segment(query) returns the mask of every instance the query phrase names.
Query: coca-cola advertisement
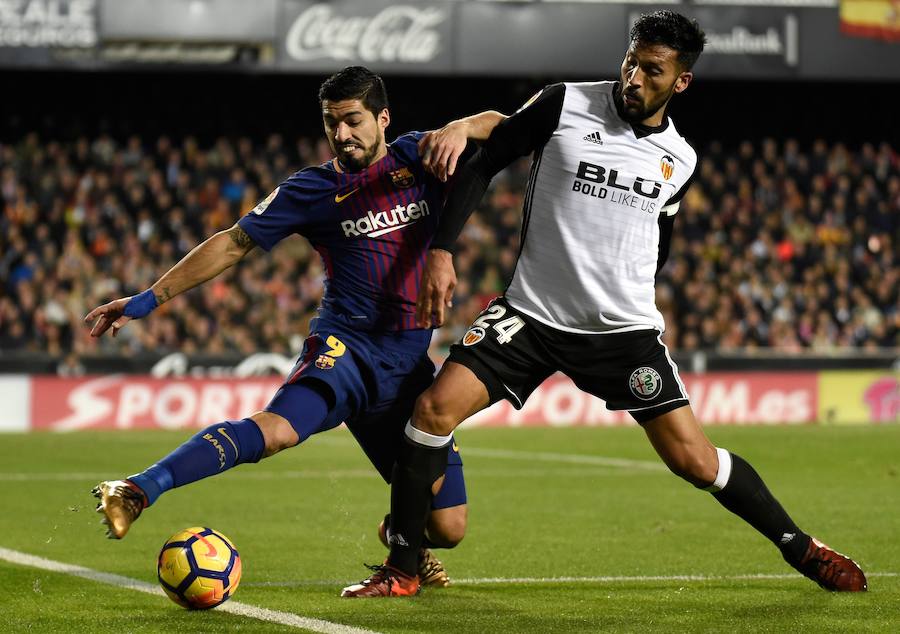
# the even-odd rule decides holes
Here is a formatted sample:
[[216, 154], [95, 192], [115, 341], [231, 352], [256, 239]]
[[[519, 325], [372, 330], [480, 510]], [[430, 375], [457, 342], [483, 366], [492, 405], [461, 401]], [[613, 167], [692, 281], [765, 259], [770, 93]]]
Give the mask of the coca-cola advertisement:
[[365, 3], [344, 1], [326, 2], [285, 2], [279, 35], [280, 66], [325, 71], [352, 64], [362, 64], [381, 71], [433, 71], [451, 69], [451, 26], [455, 16], [455, 3], [421, 2], [397, 2], [371, 0]]

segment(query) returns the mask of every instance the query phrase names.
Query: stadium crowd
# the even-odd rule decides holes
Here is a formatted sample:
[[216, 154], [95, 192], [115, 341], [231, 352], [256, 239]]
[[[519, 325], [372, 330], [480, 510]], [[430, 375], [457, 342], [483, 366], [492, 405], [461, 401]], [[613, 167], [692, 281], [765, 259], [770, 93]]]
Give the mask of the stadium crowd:
[[[145, 351], [203, 353], [272, 351], [290, 355], [298, 350], [321, 295], [323, 272], [319, 258], [302, 238], [288, 239], [268, 257], [258, 253], [217, 279], [164, 305], [152, 318], [131, 324], [116, 338], [90, 339], [81, 318], [92, 308], [112, 298], [142, 291], [204, 238], [231, 225], [295, 169], [329, 160], [327, 143], [306, 138], [291, 143], [277, 133], [258, 143], [248, 138], [221, 138], [205, 148], [195, 139], [80, 138], [71, 143], [40, 138], [35, 132], [13, 144], [0, 144], [0, 354], [16, 350], [43, 351], [63, 359], [110, 352], [133, 354]], [[900, 154], [887, 144], [865, 144], [857, 148], [817, 141], [808, 149], [791, 140], [780, 144], [768, 139], [727, 149], [715, 141], [703, 149], [693, 185], [681, 205], [669, 260], [659, 276], [657, 302], [669, 325], [664, 340], [676, 350], [770, 348], [826, 352], [839, 347], [871, 348], [900, 346], [900, 264], [897, 247], [900, 236]], [[500, 174], [464, 231], [456, 261], [460, 281], [450, 323], [435, 336], [437, 347], [456, 340], [489, 299], [502, 291], [516, 263], [523, 196], [529, 161], [524, 159]]]

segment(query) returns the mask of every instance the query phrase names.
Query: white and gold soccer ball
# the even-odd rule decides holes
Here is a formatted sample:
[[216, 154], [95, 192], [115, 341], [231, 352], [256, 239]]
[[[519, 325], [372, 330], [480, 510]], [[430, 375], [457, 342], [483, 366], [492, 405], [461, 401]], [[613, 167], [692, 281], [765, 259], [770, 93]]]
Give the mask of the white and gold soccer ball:
[[158, 579], [163, 589], [172, 601], [188, 609], [209, 609], [221, 604], [233, 595], [239, 584], [242, 568], [240, 557], [232, 542], [220, 532], [206, 527], [191, 527], [178, 532], [164, 544], [158, 558]]

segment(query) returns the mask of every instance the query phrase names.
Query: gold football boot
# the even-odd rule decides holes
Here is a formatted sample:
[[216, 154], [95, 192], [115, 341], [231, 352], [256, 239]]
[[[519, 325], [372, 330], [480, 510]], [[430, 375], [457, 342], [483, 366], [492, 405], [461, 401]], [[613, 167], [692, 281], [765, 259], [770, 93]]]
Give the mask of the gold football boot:
[[431, 550], [427, 548], [422, 548], [419, 554], [417, 571], [421, 586], [440, 587], [446, 587], [450, 585], [450, 579], [441, 561], [437, 559]]
[[135, 485], [126, 479], [100, 482], [92, 491], [93, 495], [101, 501], [97, 506], [96, 511], [104, 516], [102, 521], [107, 527], [107, 536], [111, 539], [120, 539], [124, 537], [131, 525], [140, 515], [146, 504], [146, 499], [142, 491]]

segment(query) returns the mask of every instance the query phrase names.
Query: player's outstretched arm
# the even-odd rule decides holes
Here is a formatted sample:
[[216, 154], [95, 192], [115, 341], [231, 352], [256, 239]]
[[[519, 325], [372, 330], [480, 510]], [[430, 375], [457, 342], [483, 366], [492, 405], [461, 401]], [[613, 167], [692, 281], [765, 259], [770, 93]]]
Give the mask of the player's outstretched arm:
[[466, 148], [468, 141], [484, 141], [488, 139], [494, 128], [507, 117], [498, 111], [487, 111], [451, 122], [440, 129], [426, 133], [419, 142], [419, 152], [424, 167], [443, 182], [455, 173], [458, 160]]
[[231, 229], [217, 233], [196, 247], [167, 272], [149, 289], [137, 295], [118, 299], [93, 309], [85, 318], [86, 323], [95, 322], [90, 333], [92, 337], [99, 337], [112, 327], [112, 337], [130, 320], [144, 317], [157, 307], [172, 298], [216, 276], [240, 260], [256, 246], [252, 238], [236, 223]]

